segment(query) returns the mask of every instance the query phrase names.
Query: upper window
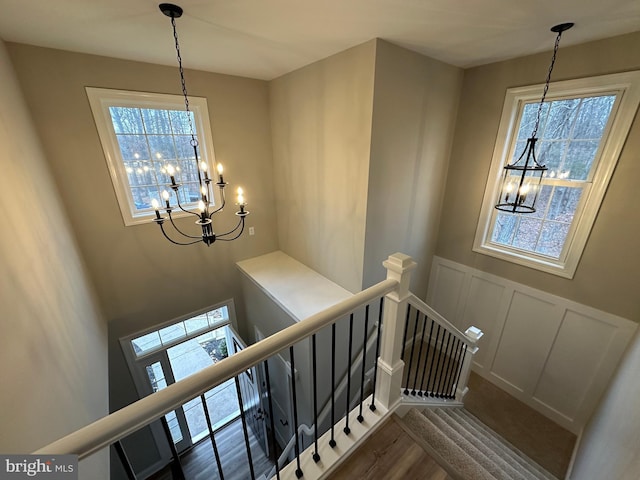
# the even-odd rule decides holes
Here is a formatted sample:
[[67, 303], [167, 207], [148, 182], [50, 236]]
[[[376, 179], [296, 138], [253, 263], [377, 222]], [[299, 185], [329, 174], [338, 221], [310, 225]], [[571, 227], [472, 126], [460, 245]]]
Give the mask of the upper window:
[[542, 92], [542, 86], [508, 89], [474, 244], [475, 251], [569, 278], [573, 276], [640, 100], [640, 72], [619, 74], [553, 83], [543, 106], [536, 149], [538, 162], [548, 168], [543, 178], [536, 202], [536, 213], [515, 214], [497, 210], [494, 206], [499, 195], [500, 182], [504, 165], [520, 156], [532, 131]]
[[155, 214], [151, 203], [154, 198], [164, 205], [162, 194], [165, 189], [172, 195], [169, 172], [173, 169], [176, 182], [180, 183], [180, 203], [184, 206], [196, 205], [201, 198], [198, 175], [189, 122], [191, 122], [199, 144], [198, 151], [199, 160], [206, 163], [209, 169], [214, 165], [214, 158], [206, 100], [202, 98], [190, 97], [190, 119], [185, 110], [184, 97], [177, 95], [167, 95], [93, 88], [87, 87], [87, 92], [125, 225], [145, 222]]

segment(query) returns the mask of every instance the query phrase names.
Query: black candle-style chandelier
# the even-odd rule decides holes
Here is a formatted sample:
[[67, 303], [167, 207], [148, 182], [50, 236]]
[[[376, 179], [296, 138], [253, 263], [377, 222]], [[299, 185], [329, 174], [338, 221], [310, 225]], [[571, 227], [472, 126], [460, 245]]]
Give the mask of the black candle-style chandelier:
[[551, 76], [557, 55], [560, 39], [563, 32], [573, 27], [574, 23], [562, 23], [551, 28], [551, 31], [557, 33], [554, 49], [541, 100], [539, 104], [532, 134], [528, 139], [524, 150], [517, 160], [504, 166], [504, 173], [497, 203], [494, 208], [512, 213], [535, 213], [535, 205], [540, 189], [541, 182], [547, 167], [538, 163], [536, 158], [535, 149], [542, 110], [549, 87]]
[[[152, 220], [159, 225], [164, 236], [172, 243], [178, 245], [190, 245], [202, 242], [209, 246], [217, 240], [222, 241], [231, 241], [240, 237], [245, 227], [245, 217], [250, 213], [245, 210], [246, 204], [243, 190], [238, 187], [236, 204], [240, 209], [235, 213], [239, 218], [238, 223], [233, 229], [221, 234], [216, 234], [213, 229], [213, 215], [222, 211], [226, 204], [225, 193], [226, 182], [223, 177], [223, 169], [221, 164], [217, 163], [218, 180], [215, 184], [219, 189], [221, 201], [220, 207], [214, 210], [210, 209], [213, 196], [212, 180], [208, 174], [207, 162], [199, 160], [198, 148], [199, 144], [193, 126], [179, 45], [175, 19], [182, 16], [183, 9], [176, 5], [162, 2], [159, 7], [163, 14], [170, 17], [172, 25], [181, 83], [185, 104], [185, 111], [188, 121], [198, 177], [200, 196], [198, 211], [190, 211], [181, 205], [179, 192], [181, 184], [177, 183], [175, 178], [176, 170], [172, 165], [166, 165], [165, 169], [172, 183], [168, 186], [173, 192], [177, 208], [183, 212], [197, 217], [195, 224], [201, 228], [201, 234], [193, 235], [183, 232], [176, 224], [172, 215], [174, 208], [171, 203], [171, 196], [168, 190], [163, 191], [162, 198], [165, 203], [163, 208], [168, 216], [164, 217], [160, 214], [160, 203], [154, 198], [152, 202], [156, 217]], [[179, 237], [179, 241], [171, 238], [165, 229], [165, 223], [167, 219]]]

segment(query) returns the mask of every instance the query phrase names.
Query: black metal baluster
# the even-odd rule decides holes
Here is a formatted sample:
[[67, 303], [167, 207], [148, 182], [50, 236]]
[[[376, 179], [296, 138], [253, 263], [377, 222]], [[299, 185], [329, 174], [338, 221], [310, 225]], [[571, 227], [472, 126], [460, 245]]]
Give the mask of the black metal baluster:
[[[435, 389], [435, 397], [439, 397], [439, 391], [440, 385], [442, 381], [442, 372], [444, 365], [451, 336], [450, 332], [447, 331], [447, 340], [446, 345], [443, 352], [441, 349], [441, 356], [439, 356], [438, 367], [439, 372], [437, 375], [438, 380], [437, 385]], [[443, 339], [443, 345], [444, 343], [444, 337]]]
[[369, 305], [366, 305], [365, 310], [364, 334], [363, 337], [363, 352], [362, 361], [361, 380], [360, 395], [359, 414], [357, 418], [358, 422], [362, 423], [364, 419], [362, 414], [363, 412], [364, 381], [365, 377], [365, 367], [366, 355], [367, 337], [369, 314]]
[[384, 297], [380, 297], [379, 312], [377, 330], [376, 347], [376, 351], [374, 361], [374, 372], [373, 376], [372, 397], [372, 401], [369, 407], [371, 411], [376, 411], [375, 402], [375, 397], [377, 376], [378, 362], [379, 353], [380, 347], [380, 339], [382, 322], [383, 310], [383, 303]]
[[136, 480], [136, 476], [132, 466], [124, 450], [120, 441], [116, 441], [113, 445], [116, 452], [120, 460], [124, 470], [129, 480]]
[[208, 407], [206, 400], [205, 394], [201, 394], [201, 400], [203, 404], [203, 408], [210, 436], [215, 458], [219, 474], [220, 480], [224, 480], [221, 462], [217, 445], [215, 438]]
[[297, 408], [296, 385], [296, 380], [295, 378], [296, 374], [295, 369], [294, 350], [293, 345], [289, 347], [291, 367], [292, 389], [293, 412], [295, 443], [295, 452], [296, 458], [297, 468], [295, 472], [297, 478], [301, 478], [303, 475], [300, 464], [300, 447], [298, 431], [298, 417]]
[[250, 471], [251, 479], [255, 480], [255, 475], [252, 458], [248, 433], [246, 415], [244, 409], [242, 395], [240, 387], [240, 382], [238, 377], [236, 375], [235, 382], [236, 388], [242, 423], [246, 449]]
[[[433, 330], [435, 322], [432, 319], [431, 324], [429, 338], [427, 345], [427, 350], [425, 356], [425, 362], [422, 375], [420, 386], [420, 390], [419, 395], [422, 396], [424, 391], [423, 386], [427, 369], [427, 365], [429, 357], [429, 350], [433, 351], [433, 348], [431, 348], [431, 343]], [[425, 314], [425, 329], [428, 318]]]
[[332, 331], [331, 352], [332, 356], [331, 367], [331, 438], [329, 442], [330, 447], [333, 448], [336, 446], [334, 435], [335, 419], [335, 352], [336, 330], [336, 326], [335, 321], [332, 325]]
[[269, 370], [268, 364], [268, 360], [265, 360], [264, 363], [265, 377], [268, 402], [269, 411], [270, 425], [272, 436], [272, 442], [273, 454], [275, 462], [276, 475], [276, 479], [280, 480], [280, 472], [279, 461], [276, 445], [277, 447], [277, 441], [275, 431], [273, 408], [271, 390]]
[[[407, 374], [405, 384], [405, 388], [404, 393], [405, 395], [409, 394], [409, 382], [411, 370], [412, 366], [416, 340], [416, 335], [418, 327], [419, 320], [419, 316], [420, 312], [416, 308], [416, 317], [414, 327], [414, 332], [413, 336], [410, 356], [409, 361], [409, 366], [407, 370]], [[408, 310], [411, 310], [411, 305], [408, 305]]]
[[456, 340], [455, 336], [450, 334], [449, 338], [453, 337], [453, 341], [451, 341], [451, 346], [446, 352], [446, 357], [443, 362], [442, 385], [438, 384], [438, 393], [441, 398], [444, 398], [445, 386], [448, 381], [448, 373], [451, 360], [453, 352], [453, 347]]
[[313, 386], [313, 402], [314, 424], [314, 442], [315, 452], [313, 455], [313, 460], [317, 463], [320, 459], [318, 452], [318, 428], [317, 397], [317, 368], [316, 345], [316, 336], [314, 333], [312, 336], [312, 364]]
[[433, 346], [431, 362], [430, 361], [429, 374], [427, 384], [427, 388], [425, 392], [425, 396], [429, 394], [432, 390], [432, 385], [431, 387], [433, 368], [436, 357], [436, 351], [438, 348], [438, 343], [441, 327], [439, 323], [438, 326], [435, 341]]
[[[417, 361], [414, 378], [413, 387], [411, 394], [414, 395], [416, 394], [416, 387], [418, 375], [420, 370], [420, 366], [421, 358], [424, 342], [424, 338], [426, 330], [427, 322], [427, 318], [424, 314], [424, 322], [421, 335], [420, 342], [420, 346]], [[426, 357], [425, 359], [425, 369], [426, 367]]]
[[172, 476], [179, 480], [185, 480], [184, 472], [182, 466], [179, 455], [175, 446], [168, 423], [164, 415], [160, 419], [166, 437], [168, 441], [173, 458], [174, 459], [171, 465]]
[[347, 364], [348, 362], [347, 375], [347, 381], [346, 404], [345, 427], [343, 428], [343, 432], [348, 435], [349, 435], [351, 431], [349, 427], [350, 397], [351, 374], [352, 352], [353, 328], [353, 323], [354, 315], [353, 313], [350, 314], [349, 329], [349, 334], [348, 355]]
[[468, 348], [466, 344], [464, 344], [464, 349], [458, 366], [458, 370], [456, 376], [456, 380], [454, 386], [453, 398], [454, 396], [455, 398], [455, 390], [457, 390], [458, 385], [462, 370], [462, 367], [464, 363], [466, 356], [467, 352], [467, 348]]
[[458, 358], [462, 342], [460, 339], [456, 338], [456, 344], [454, 353], [452, 359], [451, 369], [448, 375], [449, 380], [445, 388], [445, 398], [451, 398], [451, 394], [450, 394], [453, 381], [457, 366]]

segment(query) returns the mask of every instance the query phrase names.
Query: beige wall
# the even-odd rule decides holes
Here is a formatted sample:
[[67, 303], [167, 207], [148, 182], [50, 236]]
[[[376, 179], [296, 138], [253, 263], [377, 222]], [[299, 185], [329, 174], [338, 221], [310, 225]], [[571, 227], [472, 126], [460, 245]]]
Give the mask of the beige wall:
[[[46, 160], [10, 63], [4, 44], [0, 40], [0, 170], [2, 174], [0, 202], [3, 206], [3, 225], [0, 237], [0, 264], [3, 269], [0, 281], [0, 409], [3, 413], [0, 440], [0, 451], [4, 453], [29, 453], [107, 414], [107, 327], [96, 303], [59, 197], [50, 174]], [[109, 478], [107, 456], [101, 453], [80, 466], [82, 478]]]
[[370, 41], [281, 77], [270, 82], [271, 115], [279, 242], [281, 250], [350, 291], [360, 291], [362, 283], [364, 243], [372, 111], [375, 50], [375, 41]]
[[[85, 91], [86, 86], [176, 94], [181, 93], [177, 68], [154, 65], [16, 44], [9, 44], [8, 48], [65, 207], [102, 307], [109, 324], [109, 379], [110, 407], [112, 411], [134, 401], [137, 395], [118, 342], [119, 338], [233, 297], [242, 319], [241, 287], [235, 261], [277, 250], [267, 84], [262, 81], [187, 70], [186, 77], [189, 95], [207, 97], [216, 158], [225, 164], [225, 180], [244, 187], [251, 214], [247, 224], [255, 227], [255, 236], [246, 235], [233, 242], [219, 242], [208, 248], [204, 244], [187, 247], [174, 246], [163, 238], [155, 224], [124, 226]], [[134, 466], [145, 465], [157, 455], [150, 444], [145, 457], [137, 461], [137, 453], [133, 452]], [[225, 219], [235, 220], [232, 208], [224, 213]], [[225, 222], [216, 225], [217, 231], [224, 230]]]
[[570, 478], [576, 480], [600, 480], [604, 479], [627, 480], [636, 480], [640, 471], [640, 411], [638, 407], [638, 398], [640, 398], [640, 383], [637, 378], [640, 367], [640, 335], [636, 335], [635, 341], [630, 346], [618, 372], [612, 381], [602, 402], [582, 436]]
[[378, 39], [376, 53], [375, 80], [367, 210], [363, 286], [367, 287], [384, 279], [386, 274], [381, 261], [397, 251], [411, 255], [418, 264], [418, 268], [412, 275], [412, 291], [421, 297], [425, 297], [429, 270], [436, 244], [440, 210], [442, 200], [462, 78], [462, 70]]
[[[505, 94], [507, 88], [544, 82], [550, 58], [549, 52], [470, 69], [465, 71], [457, 123], [449, 169], [444, 203], [436, 253], [440, 256], [518, 282], [640, 322], [640, 304], [637, 300], [640, 257], [636, 252], [640, 241], [640, 196], [635, 194], [640, 177], [640, 120], [636, 116], [574, 278], [569, 280], [472, 252], [472, 246]], [[640, 69], [640, 32], [572, 47], [561, 48], [553, 75], [554, 81]]]

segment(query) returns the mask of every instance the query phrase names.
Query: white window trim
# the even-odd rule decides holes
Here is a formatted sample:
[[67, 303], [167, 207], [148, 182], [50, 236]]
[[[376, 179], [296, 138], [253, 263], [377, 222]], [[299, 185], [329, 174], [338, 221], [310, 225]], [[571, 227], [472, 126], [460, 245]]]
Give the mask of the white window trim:
[[[155, 216], [153, 211], [146, 213], [135, 213], [134, 201], [131, 194], [124, 165], [120, 156], [120, 149], [109, 111], [109, 107], [115, 106], [120, 107], [149, 108], [175, 110], [185, 110], [184, 96], [179, 95], [161, 94], [90, 87], [85, 87], [87, 94], [117, 199], [125, 226], [148, 223]], [[215, 172], [215, 158], [206, 98], [189, 96], [189, 108], [194, 113], [195, 123], [195, 130], [198, 134], [200, 160], [207, 162], [209, 172]], [[174, 218], [188, 215], [176, 209], [173, 214]], [[212, 198], [211, 205], [215, 203]]]
[[612, 120], [608, 137], [603, 139], [598, 163], [595, 168], [591, 186], [585, 186], [581, 201], [576, 212], [579, 217], [573, 223], [566, 240], [565, 247], [559, 260], [526, 252], [518, 252], [490, 242], [490, 229], [496, 213], [494, 206], [497, 198], [505, 160], [509, 158], [510, 150], [513, 137], [518, 133], [516, 127], [521, 103], [541, 98], [544, 85], [511, 88], [507, 90], [503, 109], [473, 246], [473, 251], [567, 278], [573, 278], [603, 198], [623, 147], [640, 102], [640, 71], [623, 73], [556, 82], [552, 83], [547, 100], [559, 97], [616, 93], [620, 95], [613, 107], [611, 114]]

